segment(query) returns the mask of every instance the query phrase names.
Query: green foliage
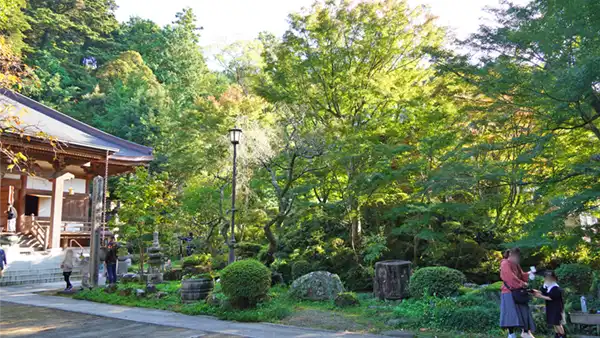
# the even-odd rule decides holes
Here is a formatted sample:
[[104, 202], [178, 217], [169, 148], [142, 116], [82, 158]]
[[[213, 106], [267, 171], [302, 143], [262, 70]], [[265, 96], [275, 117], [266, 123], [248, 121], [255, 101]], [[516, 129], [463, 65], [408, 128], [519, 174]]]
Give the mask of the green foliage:
[[140, 250], [140, 271], [143, 271], [144, 255], [144, 248], [146, 244], [143, 239], [144, 235], [151, 233], [156, 230], [160, 231], [166, 229], [166, 223], [168, 214], [174, 206], [174, 196], [167, 181], [168, 174], [164, 173], [153, 175], [146, 168], [140, 167], [133, 173], [119, 179], [115, 192], [115, 197], [119, 199], [123, 204], [119, 210], [119, 233], [126, 240], [137, 243]]
[[445, 267], [425, 267], [414, 272], [410, 279], [410, 283], [409, 288], [411, 296], [416, 298], [420, 298], [424, 296], [433, 295], [440, 297], [446, 297], [456, 295], [459, 289], [466, 281], [464, 274], [457, 270]]
[[246, 242], [243, 242], [236, 244], [236, 255], [237, 257], [241, 257], [242, 259], [255, 258], [257, 257], [262, 247], [261, 245], [257, 243]]
[[561, 287], [571, 290], [577, 294], [586, 294], [590, 291], [593, 281], [593, 270], [588, 266], [577, 264], [564, 264], [555, 270], [557, 276]]
[[354, 306], [358, 306], [360, 303], [355, 293], [349, 292], [345, 292], [338, 294], [336, 298], [334, 299], [334, 303], [336, 306], [341, 308]]
[[224, 294], [227, 296], [231, 303], [240, 308], [253, 307], [260, 301], [264, 300], [271, 285], [271, 273], [269, 269], [259, 262], [255, 260], [241, 260], [231, 264], [221, 271], [221, 284]]
[[304, 275], [308, 273], [313, 271], [312, 266], [308, 261], [303, 260], [293, 261], [291, 269], [292, 279], [295, 280]]
[[210, 267], [212, 263], [212, 259], [211, 255], [207, 254], [194, 254], [183, 259], [182, 268], [187, 268], [199, 266], [208, 267]]
[[446, 298], [426, 297], [422, 299], [410, 299], [401, 303], [395, 310], [395, 315], [399, 318], [410, 321], [410, 327], [419, 328], [427, 328], [448, 331], [489, 332], [498, 331], [499, 304], [480, 298], [469, 296], [467, 297], [459, 297], [458, 299]]
[[280, 259], [276, 259], [271, 265], [270, 267], [272, 270], [281, 274], [285, 283], [289, 283], [293, 281], [292, 266], [285, 260]]

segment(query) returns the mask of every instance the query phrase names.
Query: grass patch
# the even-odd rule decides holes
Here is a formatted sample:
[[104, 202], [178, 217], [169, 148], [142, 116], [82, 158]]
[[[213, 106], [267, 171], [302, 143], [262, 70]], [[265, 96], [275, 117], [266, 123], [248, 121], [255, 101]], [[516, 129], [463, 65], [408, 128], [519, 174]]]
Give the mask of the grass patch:
[[[151, 295], [143, 298], [136, 297], [135, 293], [128, 296], [121, 295], [120, 291], [127, 288], [136, 289], [145, 289], [143, 284], [119, 284], [116, 293], [106, 293], [103, 288], [81, 291], [72, 296], [76, 299], [126, 306], [157, 309], [173, 311], [189, 315], [209, 315], [225, 320], [244, 322], [268, 322], [341, 331], [365, 332], [376, 333], [388, 330], [407, 329], [417, 333], [417, 337], [502, 337], [503, 333], [491, 324], [496, 322], [496, 313], [498, 306], [488, 299], [474, 292], [455, 298], [447, 298], [441, 299], [432, 297], [420, 300], [390, 301], [381, 301], [375, 298], [369, 293], [357, 293], [360, 304], [354, 307], [342, 308], [336, 307], [333, 301], [300, 301], [289, 297], [287, 287], [277, 286], [270, 289], [267, 301], [258, 304], [257, 308], [241, 310], [233, 308], [228, 304], [217, 283], [213, 293], [221, 301], [221, 305], [213, 305], [202, 301], [186, 304], [181, 302], [178, 290], [182, 286], [178, 280], [157, 285], [158, 290], [167, 294], [159, 299]], [[479, 331], [471, 328], [477, 325], [483, 325]], [[461, 315], [452, 315], [460, 311]]]

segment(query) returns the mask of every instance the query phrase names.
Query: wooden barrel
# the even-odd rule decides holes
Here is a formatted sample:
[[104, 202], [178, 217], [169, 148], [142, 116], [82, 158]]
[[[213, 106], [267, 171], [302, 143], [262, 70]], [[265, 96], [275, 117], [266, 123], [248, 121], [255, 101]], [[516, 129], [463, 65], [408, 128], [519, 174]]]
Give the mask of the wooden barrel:
[[202, 300], [204, 300], [213, 289], [214, 287], [214, 282], [212, 279], [201, 278], [197, 279], [186, 279], [182, 281], [182, 285], [180, 290], [181, 298], [183, 302], [192, 302]]

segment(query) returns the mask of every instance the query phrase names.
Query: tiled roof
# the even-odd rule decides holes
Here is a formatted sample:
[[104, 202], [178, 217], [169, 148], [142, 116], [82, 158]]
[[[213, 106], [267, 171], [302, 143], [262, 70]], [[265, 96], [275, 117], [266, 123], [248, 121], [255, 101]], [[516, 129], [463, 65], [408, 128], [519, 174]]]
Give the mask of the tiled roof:
[[[153, 159], [152, 154], [152, 148], [140, 145], [117, 137], [90, 126], [18, 93], [5, 89], [0, 88], [0, 105], [7, 105], [12, 106], [11, 113], [18, 114], [19, 119], [24, 125], [31, 126], [63, 143], [98, 149], [109, 150], [112, 154], [110, 158], [127, 161], [150, 161]], [[5, 113], [2, 109], [0, 113]]]

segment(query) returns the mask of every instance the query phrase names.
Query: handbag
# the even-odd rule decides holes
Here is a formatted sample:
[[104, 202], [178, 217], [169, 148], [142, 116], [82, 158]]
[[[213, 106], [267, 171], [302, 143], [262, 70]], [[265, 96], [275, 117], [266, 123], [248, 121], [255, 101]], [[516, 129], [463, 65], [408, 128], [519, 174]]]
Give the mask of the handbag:
[[528, 304], [531, 299], [531, 297], [527, 289], [525, 288], [512, 289], [508, 286], [506, 282], [504, 282], [504, 284], [509, 291], [511, 291], [512, 296], [515, 303], [518, 304], [524, 305]]

